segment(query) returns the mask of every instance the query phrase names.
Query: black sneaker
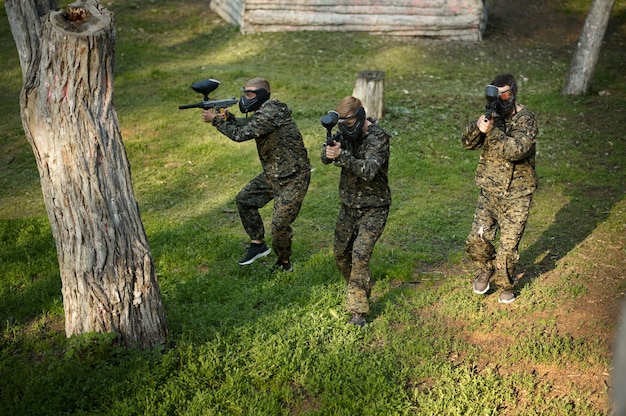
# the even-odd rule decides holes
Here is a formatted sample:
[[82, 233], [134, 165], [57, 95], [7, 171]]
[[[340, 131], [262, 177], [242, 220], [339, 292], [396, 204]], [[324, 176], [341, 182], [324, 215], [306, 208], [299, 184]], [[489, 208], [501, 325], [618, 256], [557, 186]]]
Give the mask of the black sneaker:
[[282, 261], [278, 260], [277, 261], [273, 267], [272, 266], [272, 271], [275, 272], [279, 272], [283, 271], [288, 272], [293, 272], [293, 268], [290, 262], [284, 263]]
[[355, 313], [349, 321], [348, 323], [354, 325], [358, 326], [362, 328], [367, 324], [366, 320], [363, 314]]
[[499, 303], [508, 304], [514, 302], [517, 298], [517, 296], [515, 292], [511, 289], [505, 289], [500, 292], [500, 293], [498, 297], [498, 301]]
[[245, 257], [244, 257], [238, 261], [238, 265], [247, 265], [251, 264], [256, 260], [263, 257], [267, 256], [271, 253], [271, 249], [264, 243], [259, 244], [255, 243], [251, 243], [247, 250]]
[[490, 282], [489, 284], [491, 278], [494, 273], [494, 269], [485, 269], [480, 271], [480, 272], [476, 277], [473, 283], [473, 291], [478, 294], [484, 294], [488, 292], [490, 287]]

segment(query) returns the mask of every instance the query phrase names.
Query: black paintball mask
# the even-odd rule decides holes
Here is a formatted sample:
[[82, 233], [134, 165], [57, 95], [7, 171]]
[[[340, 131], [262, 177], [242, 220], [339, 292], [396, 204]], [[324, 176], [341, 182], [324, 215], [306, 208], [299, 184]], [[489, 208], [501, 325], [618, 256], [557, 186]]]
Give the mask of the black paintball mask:
[[[339, 118], [338, 123], [339, 123], [339, 127], [343, 137], [349, 140], [355, 140], [360, 137], [365, 123], [366, 117], [365, 109], [363, 107], [359, 107], [355, 113], [349, 117], [345, 118]], [[352, 119], [356, 118], [355, 123], [349, 127], [344, 124], [347, 121]]]
[[241, 90], [244, 94], [249, 92], [255, 93], [255, 97], [250, 99], [249, 99], [244, 95], [241, 96], [239, 102], [239, 108], [242, 113], [246, 113], [253, 112], [259, 109], [270, 97], [270, 93], [264, 88], [250, 89], [244, 88], [241, 88]]
[[516, 105], [516, 92], [517, 90], [515, 81], [512, 81], [509, 90], [499, 94], [496, 103], [496, 113], [502, 117], [506, 117], [515, 111]]

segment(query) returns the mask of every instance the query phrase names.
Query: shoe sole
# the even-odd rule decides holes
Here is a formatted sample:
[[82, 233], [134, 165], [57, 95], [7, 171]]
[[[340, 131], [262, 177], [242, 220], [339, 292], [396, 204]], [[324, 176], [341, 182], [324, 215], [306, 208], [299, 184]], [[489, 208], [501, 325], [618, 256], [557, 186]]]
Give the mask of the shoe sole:
[[504, 304], [509, 304], [515, 302], [517, 298], [515, 296], [515, 298], [508, 300], [503, 300], [499, 298], [498, 297], [498, 302]]
[[268, 248], [266, 251], [258, 254], [256, 256], [249, 260], [244, 262], [238, 262], [238, 264], [242, 266], [245, 265], [249, 265], [253, 263], [254, 261], [258, 259], [266, 256], [270, 254], [271, 252], [271, 248]]
[[474, 293], [478, 294], [482, 294], [480, 295], [487, 293], [489, 291], [490, 287], [489, 282], [486, 287], [483, 291], [479, 291], [477, 290], [473, 287], [473, 289]]

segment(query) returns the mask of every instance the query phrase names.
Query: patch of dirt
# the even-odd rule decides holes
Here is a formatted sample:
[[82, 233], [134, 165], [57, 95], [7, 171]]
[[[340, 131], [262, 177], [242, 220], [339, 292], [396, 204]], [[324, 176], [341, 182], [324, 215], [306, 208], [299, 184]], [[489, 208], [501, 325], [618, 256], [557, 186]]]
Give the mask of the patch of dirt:
[[[602, 357], [590, 357], [589, 362], [569, 363], [566, 369], [556, 364], [525, 362], [505, 364], [496, 370], [503, 375], [519, 372], [520, 368], [535, 375], [552, 388], [550, 394], [556, 397], [565, 397], [573, 384], [589, 395], [587, 400], [598, 412], [605, 413], [610, 409], [610, 397], [608, 393], [611, 385], [610, 375], [612, 368], [602, 365], [603, 360], [610, 362], [614, 343], [614, 337], [621, 318], [621, 309], [624, 304], [626, 287], [626, 259], [624, 252], [626, 245], [626, 235], [616, 238], [614, 233], [600, 230], [593, 233], [562, 260], [562, 264], [541, 274], [536, 280], [535, 287], [563, 288], [563, 293], [568, 292], [563, 283], [563, 276], [576, 276], [576, 283], [584, 286], [585, 292], [578, 296], [564, 295], [564, 301], [553, 308], [532, 310], [515, 320], [513, 330], [511, 322], [501, 322], [492, 327], [477, 331], [467, 331], [462, 335], [465, 340], [480, 348], [485, 358], [478, 364], [479, 370], [490, 367], [489, 357], [501, 357], [515, 344], [515, 338], [505, 335], [514, 332], [524, 332], [539, 322], [554, 321], [557, 334], [571, 337], [572, 340], [598, 342], [607, 353]], [[486, 301], [485, 306], [492, 310], [503, 307], [528, 308], [521, 304], [504, 305]], [[626, 203], [622, 201], [624, 212], [626, 216]]]
[[578, 299], [574, 299], [564, 302], [561, 308], [555, 312], [559, 328], [563, 332], [578, 337], [597, 337], [605, 340], [609, 345], [620, 318], [621, 306], [625, 300], [624, 293], [626, 286], [626, 259], [624, 255], [624, 249], [626, 245], [626, 236], [616, 239], [615, 235], [606, 232], [596, 231], [577, 247], [576, 251], [569, 256], [565, 266], [547, 272], [542, 275], [542, 280], [548, 285], [559, 281], [559, 275], [568, 273], [579, 277], [579, 282], [584, 285], [586, 292]]

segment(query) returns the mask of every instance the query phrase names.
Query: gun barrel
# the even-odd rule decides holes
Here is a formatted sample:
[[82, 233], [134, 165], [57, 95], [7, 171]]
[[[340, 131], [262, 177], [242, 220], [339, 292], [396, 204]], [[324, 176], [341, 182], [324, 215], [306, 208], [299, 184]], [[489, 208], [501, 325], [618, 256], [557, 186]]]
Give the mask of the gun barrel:
[[208, 101], [204, 101], [194, 104], [180, 105], [178, 109], [201, 108], [205, 110], [210, 108], [219, 109], [226, 108], [235, 104], [239, 101], [235, 98], [230, 99]]
[[485, 116], [485, 121], [489, 121], [488, 120], [496, 110], [496, 101], [498, 97], [499, 93], [498, 87], [494, 85], [490, 84], [486, 86], [485, 93], [485, 97], [487, 101]]
[[239, 101], [235, 98], [231, 98], [233, 99], [216, 100], [210, 101], [206, 101], [204, 102], [205, 106], [204, 107], [205, 109], [210, 108], [215, 108], [217, 109], [226, 108], [235, 104]]
[[181, 105], [180, 104], [179, 109], [183, 110], [182, 109], [198, 108], [202, 108], [203, 106], [203, 102], [199, 102], [201, 103], [183, 105]]
[[488, 102], [486, 106], [485, 117], [485, 121], [488, 121], [496, 110], [496, 107], [497, 105], [495, 101], [490, 101], [492, 102]]

